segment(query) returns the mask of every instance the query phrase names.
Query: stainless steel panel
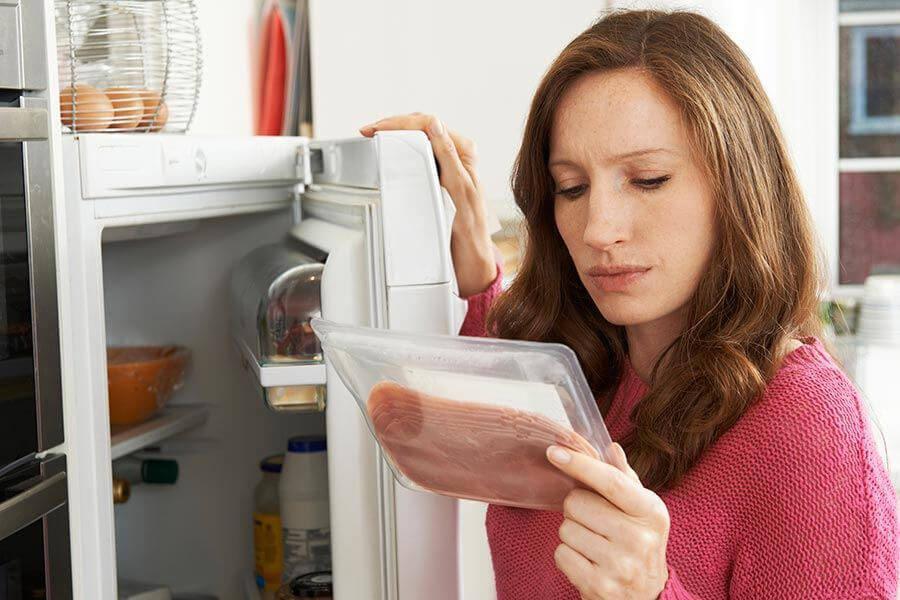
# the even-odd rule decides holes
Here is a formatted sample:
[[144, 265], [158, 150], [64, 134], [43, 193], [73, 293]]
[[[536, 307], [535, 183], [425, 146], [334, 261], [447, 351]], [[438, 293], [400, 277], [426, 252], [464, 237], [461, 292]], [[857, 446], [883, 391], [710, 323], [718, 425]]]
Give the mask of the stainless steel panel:
[[0, 141], [13, 141], [48, 140], [49, 131], [48, 114], [46, 108], [18, 108], [0, 107]]
[[[39, 450], [49, 449], [62, 443], [64, 438], [63, 429], [61, 375], [55, 246], [50, 146], [48, 141], [29, 141], [24, 144], [25, 189], [28, 230], [27, 234], [31, 289], [33, 346], [34, 350], [35, 392], [38, 408]], [[26, 109], [40, 111], [47, 117], [46, 101], [38, 98], [23, 98], [22, 102]]]
[[[18, 474], [7, 474], [2, 484], [6, 501], [0, 505], [0, 561], [10, 565], [10, 559], [19, 569], [21, 590], [26, 592], [27, 598], [47, 598], [51, 600], [69, 600], [73, 599], [66, 477], [66, 456], [53, 454], [42, 459], [33, 459], [32, 464], [24, 466]], [[0, 598], [5, 598], [3, 586], [0, 581]]]
[[[21, 26], [18, 1], [1, 0], [0, 5], [0, 88], [19, 89], [23, 87], [22, 67]], [[41, 3], [32, 0], [32, 5]]]
[[[46, 568], [46, 579], [48, 587], [48, 600], [71, 600], [73, 596], [71, 568], [71, 559], [68, 503], [46, 515], [44, 523], [45, 552], [47, 557]], [[56, 476], [61, 473], [65, 477], [66, 459], [63, 455], [44, 463], [42, 471], [45, 476]]]
[[29, 0], [21, 4], [21, 38], [23, 89], [32, 90], [45, 90], [48, 84], [47, 63], [47, 46], [45, 42], [45, 9], [49, 3], [33, 0]]
[[67, 493], [66, 472], [59, 472], [52, 475], [42, 476], [40, 482], [29, 489], [0, 504], [0, 539], [7, 537], [48, 514], [66, 503]]

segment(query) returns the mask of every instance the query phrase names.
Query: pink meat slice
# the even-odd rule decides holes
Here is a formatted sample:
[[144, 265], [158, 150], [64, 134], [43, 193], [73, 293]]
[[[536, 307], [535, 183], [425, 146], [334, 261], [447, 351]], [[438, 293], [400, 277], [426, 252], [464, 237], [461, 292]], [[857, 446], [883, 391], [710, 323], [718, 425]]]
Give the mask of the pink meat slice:
[[451, 400], [423, 393], [392, 382], [384, 381], [375, 385], [369, 394], [367, 408], [376, 436], [397, 469], [418, 486], [439, 494], [519, 507], [561, 511], [564, 497], [579, 484], [550, 464], [546, 458], [546, 448], [552, 444], [562, 445], [596, 458], [599, 454], [583, 437], [543, 416], [532, 412], [482, 403]]

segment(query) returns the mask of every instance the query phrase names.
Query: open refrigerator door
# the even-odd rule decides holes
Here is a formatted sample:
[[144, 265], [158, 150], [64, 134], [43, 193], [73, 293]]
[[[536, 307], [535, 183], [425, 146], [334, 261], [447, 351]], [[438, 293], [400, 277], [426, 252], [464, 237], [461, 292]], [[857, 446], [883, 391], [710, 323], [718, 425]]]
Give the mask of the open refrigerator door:
[[[422, 132], [392, 132], [365, 139], [309, 142], [308, 155], [297, 160], [310, 175], [297, 204], [298, 222], [276, 250], [270, 250], [268, 265], [282, 265], [270, 271], [255, 257], [249, 254], [233, 271], [232, 292], [237, 321], [244, 324], [232, 329], [272, 409], [292, 411], [324, 409], [327, 435], [332, 556], [335, 594], [341, 598], [373, 597], [377, 590], [384, 599], [431, 597], [453, 599], [460, 597], [458, 565], [458, 512], [455, 500], [422, 494], [396, 485], [392, 471], [370, 436], [351, 394], [325, 360], [309, 322], [319, 316], [343, 323], [389, 330], [457, 334], [464, 319], [468, 303], [459, 297], [450, 253], [450, 238], [455, 209], [449, 196], [440, 186], [429, 141]], [[275, 301], [277, 287], [299, 292], [293, 300]], [[278, 402], [286, 397], [315, 399], [307, 403]], [[268, 323], [278, 323], [279, 331], [267, 331]], [[256, 302], [239, 300], [236, 293]]]

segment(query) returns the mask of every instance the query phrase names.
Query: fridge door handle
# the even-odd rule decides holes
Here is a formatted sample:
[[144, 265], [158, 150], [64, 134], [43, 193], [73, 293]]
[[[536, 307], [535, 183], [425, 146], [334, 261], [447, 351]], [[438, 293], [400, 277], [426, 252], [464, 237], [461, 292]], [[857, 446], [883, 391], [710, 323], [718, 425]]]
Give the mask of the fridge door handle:
[[47, 140], [49, 136], [49, 125], [48, 114], [46, 108], [30, 107], [26, 108], [6, 107], [0, 107], [0, 142], [20, 142], [36, 140]]
[[43, 477], [41, 481], [26, 491], [0, 504], [0, 539], [4, 539], [45, 516], [66, 503], [67, 491], [66, 472], [60, 472], [47, 477]]

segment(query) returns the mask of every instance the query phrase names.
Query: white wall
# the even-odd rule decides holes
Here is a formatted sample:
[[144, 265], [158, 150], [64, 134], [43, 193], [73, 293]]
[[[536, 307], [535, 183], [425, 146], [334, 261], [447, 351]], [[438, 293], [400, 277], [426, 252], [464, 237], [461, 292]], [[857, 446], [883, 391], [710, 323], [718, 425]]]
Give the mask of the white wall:
[[253, 112], [251, 70], [251, 33], [256, 13], [256, 0], [197, 0], [199, 23], [203, 48], [203, 76], [197, 111], [190, 130], [190, 134], [220, 134], [253, 135]]
[[480, 173], [488, 198], [502, 219], [515, 215], [508, 182], [531, 97], [544, 70], [568, 41], [589, 25], [605, 5], [604, 0], [569, 0], [555, 3], [517, 0], [457, 0], [450, 2], [411, 0], [362, 0], [354, 1], [312, 0], [312, 58], [315, 135], [320, 138], [356, 136], [358, 127], [385, 116], [414, 111], [437, 114], [452, 128], [476, 141], [480, 158]]

